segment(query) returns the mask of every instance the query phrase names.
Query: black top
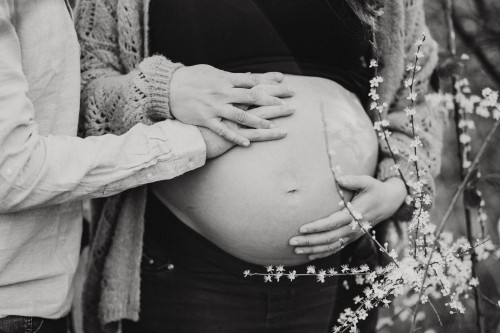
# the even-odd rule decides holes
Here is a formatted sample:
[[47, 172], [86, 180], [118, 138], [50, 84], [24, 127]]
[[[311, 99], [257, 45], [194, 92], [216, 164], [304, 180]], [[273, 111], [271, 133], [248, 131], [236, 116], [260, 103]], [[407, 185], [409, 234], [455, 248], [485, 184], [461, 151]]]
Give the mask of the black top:
[[161, 54], [175, 62], [181, 62], [187, 65], [208, 64], [220, 69], [232, 72], [248, 72], [259, 73], [273, 71], [278, 71], [283, 73], [327, 78], [337, 82], [347, 89], [357, 94], [362, 101], [366, 100], [371, 72], [366, 65], [366, 57], [370, 53], [369, 34], [344, 0], [152, 0], [150, 6], [150, 42], [152, 54]]

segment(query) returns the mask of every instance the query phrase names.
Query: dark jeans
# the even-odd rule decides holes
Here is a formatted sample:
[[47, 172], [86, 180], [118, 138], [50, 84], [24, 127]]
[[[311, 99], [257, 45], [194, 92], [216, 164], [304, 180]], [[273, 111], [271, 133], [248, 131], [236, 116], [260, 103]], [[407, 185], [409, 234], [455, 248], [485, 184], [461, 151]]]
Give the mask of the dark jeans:
[[[342, 264], [347, 264], [351, 267], [359, 267], [364, 264], [368, 264], [372, 270], [377, 266], [388, 264], [381, 261], [380, 252], [368, 236], [364, 236], [349, 245], [341, 252], [341, 260]], [[355, 277], [352, 276], [348, 277], [343, 277], [338, 283], [338, 287], [334, 309], [332, 317], [331, 327], [339, 325], [337, 320], [346, 308], [356, 309], [359, 306], [354, 304], [353, 298], [359, 295], [363, 295], [366, 285], [358, 285], [355, 281]], [[378, 308], [369, 311], [368, 316], [365, 320], [360, 321], [357, 326], [360, 333], [375, 333], [378, 319]], [[346, 282], [347, 288], [345, 287], [344, 280]]]
[[68, 333], [68, 319], [66, 318], [55, 320], [34, 317], [12, 316], [7, 316], [9, 317], [0, 318], [0, 333]]
[[[188, 227], [171, 215], [167, 209], [150, 196], [146, 213], [146, 229], [144, 239], [144, 252], [141, 273], [141, 309], [139, 322], [124, 321], [123, 326], [123, 333], [203, 333], [207, 332], [228, 333], [262, 333], [266, 332], [299, 333], [330, 333], [337, 283], [336, 278], [327, 278], [325, 283], [316, 282], [316, 276], [302, 277], [291, 283], [284, 276], [280, 282], [264, 283], [263, 276], [243, 278], [243, 271], [247, 269], [257, 272], [265, 272], [263, 267], [242, 261], [225, 252]], [[307, 264], [315, 265], [317, 269], [326, 269], [338, 266], [338, 256], [330, 256]], [[286, 268], [295, 270], [299, 273], [306, 273], [307, 265]]]

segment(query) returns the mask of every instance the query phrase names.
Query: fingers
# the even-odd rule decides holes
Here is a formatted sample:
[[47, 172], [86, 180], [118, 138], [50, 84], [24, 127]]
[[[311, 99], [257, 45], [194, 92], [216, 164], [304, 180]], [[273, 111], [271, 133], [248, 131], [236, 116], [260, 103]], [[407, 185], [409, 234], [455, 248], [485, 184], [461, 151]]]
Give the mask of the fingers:
[[289, 245], [295, 246], [299, 248], [304, 247], [309, 247], [313, 246], [330, 244], [334, 242], [339, 238], [341, 234], [341, 229], [330, 231], [322, 233], [312, 234], [308, 235], [296, 236], [290, 239]]
[[287, 134], [287, 130], [283, 128], [273, 128], [271, 129], [239, 129], [238, 132], [241, 135], [245, 137], [249, 140], [253, 142], [266, 141], [278, 140], [284, 138]]
[[284, 77], [283, 73], [273, 72], [262, 74], [240, 73], [227, 73], [230, 81], [234, 87], [241, 88], [252, 88], [260, 84], [274, 84], [281, 83]]
[[334, 251], [330, 251], [319, 254], [310, 255], [307, 257], [311, 260], [314, 260], [322, 258], [324, 258], [333, 254], [334, 254], [340, 250], [336, 250]]
[[341, 237], [346, 241], [346, 237], [351, 237], [358, 233], [364, 233], [358, 226], [354, 229], [349, 225], [345, 225], [341, 227], [332, 231], [320, 233], [305, 235], [295, 236], [290, 240], [289, 244], [298, 248], [302, 248], [321, 245], [325, 245], [330, 244], [336, 241]]
[[254, 114], [244, 111], [236, 107], [230, 106], [225, 107], [220, 115], [220, 116], [226, 119], [234, 122], [248, 127], [255, 128], [268, 129], [276, 126], [270, 121], [259, 117]]
[[285, 85], [263, 85], [248, 89], [234, 88], [229, 91], [227, 95], [229, 103], [234, 104], [232, 103], [264, 106], [271, 106], [282, 105], [286, 103], [281, 98], [289, 97], [293, 95], [291, 88]]
[[326, 218], [322, 219], [303, 225], [299, 230], [301, 234], [309, 234], [323, 232], [333, 230], [338, 228], [351, 222], [352, 221], [352, 217], [348, 211], [345, 207], [344, 209], [333, 214]]
[[263, 119], [271, 119], [288, 116], [292, 115], [295, 111], [293, 107], [286, 105], [282, 105], [278, 106], [263, 106], [251, 109], [246, 112], [256, 116]]
[[260, 128], [267, 129], [275, 127], [273, 122], [266, 120], [280, 117], [289, 116], [295, 112], [295, 108], [285, 105], [281, 105], [279, 106], [263, 106], [246, 111], [242, 110], [238, 107], [229, 106], [221, 112], [220, 116], [224, 118], [245, 126], [253, 128]]
[[245, 147], [250, 145], [250, 140], [240, 134], [238, 134], [228, 128], [225, 124], [220, 121], [216, 119], [213, 119], [205, 126], [228, 141], [236, 144], [241, 146], [245, 146]]
[[330, 253], [334, 253], [341, 249], [341, 245], [339, 241], [338, 240], [329, 244], [300, 248], [296, 248], [295, 251], [298, 254], [320, 254], [328, 252]]
[[280, 83], [284, 80], [284, 76], [282, 73], [278, 72], [267, 72], [269, 73], [256, 74], [252, 74], [256, 76], [258, 80], [261, 80], [262, 84], [275, 84]]
[[345, 226], [333, 232], [314, 235], [308, 235], [298, 243], [301, 244], [294, 249], [297, 254], [304, 254], [309, 255], [331, 253], [335, 253], [360, 237], [364, 232], [359, 228], [353, 229], [349, 226]]
[[337, 181], [340, 186], [347, 189], [359, 191], [359, 190], [363, 190], [369, 187], [375, 183], [376, 181], [373, 177], [365, 175], [356, 176], [350, 175], [348, 176], [342, 176], [337, 178]]
[[252, 89], [252, 90], [256, 90], [270, 95], [273, 96], [283, 98], [292, 97], [294, 93], [292, 88], [287, 85], [281, 84], [279, 85], [259, 85], [253, 88]]

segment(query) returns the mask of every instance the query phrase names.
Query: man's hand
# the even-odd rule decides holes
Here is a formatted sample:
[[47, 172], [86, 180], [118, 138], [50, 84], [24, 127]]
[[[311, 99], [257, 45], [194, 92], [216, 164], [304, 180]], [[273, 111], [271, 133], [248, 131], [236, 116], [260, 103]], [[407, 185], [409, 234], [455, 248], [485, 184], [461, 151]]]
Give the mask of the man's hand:
[[[352, 210], [362, 215], [361, 222], [369, 221], [372, 226], [392, 216], [403, 203], [407, 195], [406, 187], [400, 178], [391, 178], [383, 182], [369, 176], [345, 176], [338, 179], [339, 185], [345, 189], [357, 191], [352, 200]], [[289, 245], [296, 246], [295, 253], [300, 254], [308, 254], [311, 260], [328, 256], [337, 252], [346, 245], [354, 241], [364, 234], [360, 227], [353, 222], [353, 218], [345, 208], [326, 218], [303, 225], [300, 229], [301, 236], [292, 237]]]
[[[269, 129], [263, 129], [243, 128], [234, 122], [226, 120], [222, 120], [222, 123], [231, 130], [252, 142], [276, 140], [284, 138], [287, 134], [286, 129], [277, 127]], [[234, 147], [235, 143], [231, 142], [216, 134], [212, 131], [203, 127], [199, 127], [199, 128], [207, 147], [207, 159], [215, 158], [223, 154]], [[265, 119], [269, 119], [293, 115], [294, 110], [293, 108], [286, 106], [282, 106], [278, 107], [261, 107], [245, 111], [252, 115], [257, 115]]]
[[280, 107], [286, 104], [281, 98], [291, 97], [293, 93], [289, 87], [281, 83], [283, 79], [283, 74], [279, 73], [254, 74], [246, 73], [231, 73], [219, 70], [211, 66], [205, 65], [194, 65], [180, 68], [174, 72], [170, 86], [170, 106], [172, 115], [183, 123], [199, 126], [207, 128], [229, 141], [239, 145], [247, 146], [251, 143], [248, 138], [228, 127], [225, 122], [221, 122], [220, 119], [226, 119], [245, 126], [258, 129], [271, 129], [274, 124], [270, 121], [255, 114], [249, 113], [234, 105]]

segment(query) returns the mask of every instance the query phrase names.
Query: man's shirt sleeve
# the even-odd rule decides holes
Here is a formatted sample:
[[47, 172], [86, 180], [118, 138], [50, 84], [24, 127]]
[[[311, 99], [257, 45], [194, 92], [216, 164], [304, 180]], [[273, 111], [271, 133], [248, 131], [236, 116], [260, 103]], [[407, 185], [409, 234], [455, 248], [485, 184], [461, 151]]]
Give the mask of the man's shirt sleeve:
[[[203, 165], [206, 157], [206, 147], [200, 132], [196, 127], [169, 120], [149, 126], [138, 124], [122, 136], [108, 135], [83, 139], [69, 136], [43, 136], [38, 133], [38, 127], [35, 121], [35, 108], [28, 96], [29, 88], [22, 66], [20, 43], [11, 19], [8, 2], [0, 0], [0, 213], [7, 213], [36, 208], [81, 199], [113, 195], [124, 190], [152, 182], [172, 178]], [[68, 112], [78, 112], [78, 110], [68, 110]]]

